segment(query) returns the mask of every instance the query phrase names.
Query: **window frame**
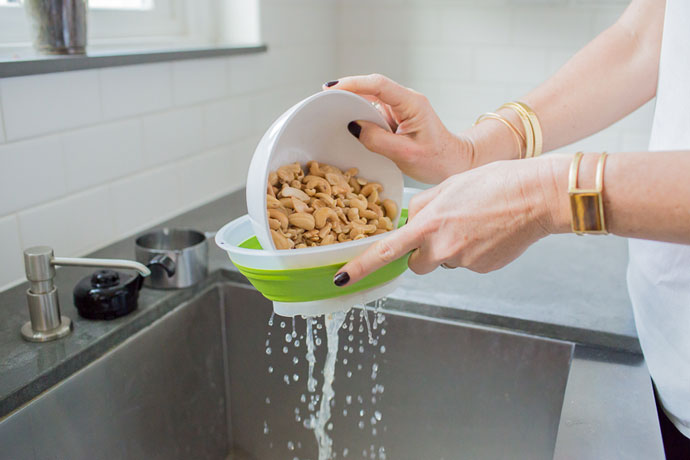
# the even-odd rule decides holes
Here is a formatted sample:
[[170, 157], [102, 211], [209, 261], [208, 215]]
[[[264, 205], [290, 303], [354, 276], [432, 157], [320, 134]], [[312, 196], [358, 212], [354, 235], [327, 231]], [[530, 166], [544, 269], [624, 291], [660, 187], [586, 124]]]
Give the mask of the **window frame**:
[[[129, 49], [150, 49], [206, 45], [215, 44], [218, 27], [216, 21], [219, 2], [212, 0], [155, 0], [154, 8], [150, 10], [110, 9], [89, 9], [88, 20], [88, 46], [90, 50]], [[32, 53], [30, 26], [27, 16], [22, 6], [2, 6], [0, 10], [0, 55], [18, 57]]]

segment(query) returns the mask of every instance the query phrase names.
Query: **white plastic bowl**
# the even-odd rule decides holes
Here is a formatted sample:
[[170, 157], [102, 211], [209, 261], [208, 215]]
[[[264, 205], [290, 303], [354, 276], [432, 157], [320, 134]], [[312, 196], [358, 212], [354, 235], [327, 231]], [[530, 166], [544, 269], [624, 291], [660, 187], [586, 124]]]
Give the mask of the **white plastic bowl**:
[[[266, 208], [266, 194], [268, 174], [287, 164], [298, 162], [303, 165], [312, 160], [333, 165], [345, 170], [354, 167], [359, 169], [359, 177], [381, 183], [384, 189], [381, 196], [395, 201], [400, 213], [404, 186], [402, 173], [392, 161], [365, 148], [347, 129], [348, 123], [354, 120], [364, 120], [373, 122], [386, 129], [391, 130], [383, 117], [367, 100], [353, 93], [339, 90], [329, 90], [312, 95], [289, 109], [276, 120], [265, 134], [257, 146], [248, 171], [246, 194], [248, 214], [255, 234], [263, 248], [276, 250], [271, 236]], [[309, 257], [317, 257], [318, 252], [311, 249], [299, 249]], [[348, 245], [357, 246], [357, 242], [346, 242], [335, 246]], [[322, 260], [314, 259], [315, 265], [323, 265]], [[397, 222], [398, 215], [392, 222]]]

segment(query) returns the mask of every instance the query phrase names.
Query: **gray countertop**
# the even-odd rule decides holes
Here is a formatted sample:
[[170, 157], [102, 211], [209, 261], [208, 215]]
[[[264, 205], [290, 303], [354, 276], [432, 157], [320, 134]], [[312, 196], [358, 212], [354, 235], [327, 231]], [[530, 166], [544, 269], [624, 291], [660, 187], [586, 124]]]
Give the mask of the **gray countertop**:
[[[558, 447], [577, 442], [578, 430], [601, 430], [593, 437], [603, 445], [606, 435], [613, 427], [597, 427], [591, 423], [601, 408], [581, 404], [584, 386], [598, 366], [607, 365], [597, 376], [609, 376], [591, 394], [612, 399], [623, 398], [622, 386], [632, 387], [631, 394], [643, 402], [643, 414], [628, 414], [649, 426], [651, 414], [655, 417], [648, 374], [639, 350], [631, 309], [625, 286], [626, 245], [624, 240], [613, 237], [554, 236], [540, 241], [510, 266], [490, 274], [481, 275], [463, 270], [438, 270], [423, 277], [407, 272], [401, 287], [388, 298], [386, 308], [511, 329], [537, 335], [571, 341], [580, 345], [574, 359], [564, 405], [556, 458], [568, 457]], [[0, 293], [0, 419], [78, 370], [173, 308], [219, 280], [244, 281], [222, 250], [210, 244], [210, 277], [199, 286], [179, 291], [141, 290], [138, 311], [117, 320], [105, 322], [82, 320], [72, 304], [72, 289], [78, 280], [91, 273], [93, 269], [59, 268], [56, 280], [63, 312], [75, 322], [74, 333], [64, 339], [44, 344], [27, 343], [21, 339], [19, 328], [29, 319], [25, 296], [26, 283]], [[245, 213], [244, 191], [241, 190], [156, 226], [190, 227], [203, 231], [215, 231], [228, 221]], [[134, 258], [134, 235], [94, 253], [91, 257]], [[655, 455], [660, 443], [658, 427], [640, 437]], [[594, 449], [601, 447], [595, 441], [590, 447]]]

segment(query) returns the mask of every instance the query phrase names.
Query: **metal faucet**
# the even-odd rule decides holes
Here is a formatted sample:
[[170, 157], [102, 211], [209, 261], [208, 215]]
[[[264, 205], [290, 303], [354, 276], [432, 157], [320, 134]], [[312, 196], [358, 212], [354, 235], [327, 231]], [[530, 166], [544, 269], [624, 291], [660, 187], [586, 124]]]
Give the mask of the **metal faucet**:
[[142, 276], [147, 276], [151, 273], [148, 267], [138, 262], [116, 259], [73, 258], [55, 257], [52, 248], [45, 246], [36, 246], [24, 250], [24, 257], [26, 276], [31, 285], [26, 292], [30, 317], [30, 321], [24, 324], [21, 329], [21, 333], [24, 339], [33, 342], [46, 342], [64, 337], [71, 333], [73, 327], [70, 318], [60, 315], [60, 309], [57, 290], [53, 282], [56, 274], [55, 266], [74, 266], [130, 269], [138, 271]]

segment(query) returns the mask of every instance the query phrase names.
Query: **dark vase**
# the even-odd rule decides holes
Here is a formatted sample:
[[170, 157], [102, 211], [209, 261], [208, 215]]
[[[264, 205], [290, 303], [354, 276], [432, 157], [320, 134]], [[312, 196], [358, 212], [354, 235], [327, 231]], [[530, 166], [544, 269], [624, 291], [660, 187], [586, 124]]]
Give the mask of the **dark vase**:
[[45, 54], [85, 54], [87, 39], [87, 22], [88, 0], [25, 0], [24, 4], [30, 20], [33, 31], [33, 41], [35, 49], [39, 52]]

